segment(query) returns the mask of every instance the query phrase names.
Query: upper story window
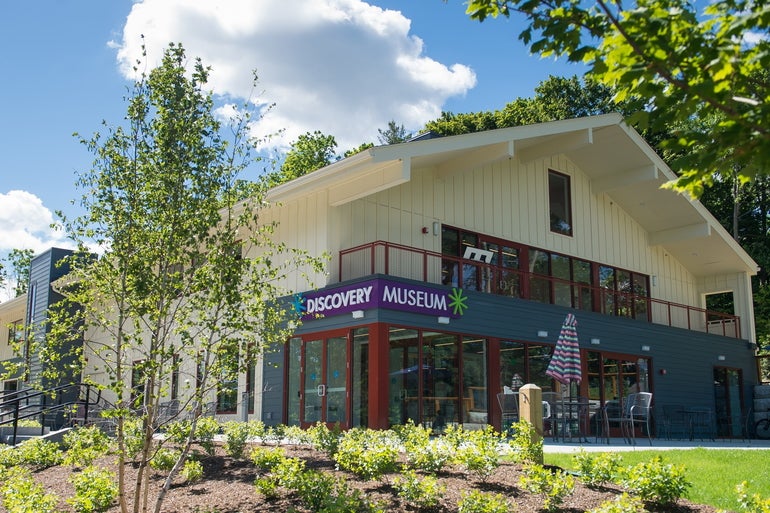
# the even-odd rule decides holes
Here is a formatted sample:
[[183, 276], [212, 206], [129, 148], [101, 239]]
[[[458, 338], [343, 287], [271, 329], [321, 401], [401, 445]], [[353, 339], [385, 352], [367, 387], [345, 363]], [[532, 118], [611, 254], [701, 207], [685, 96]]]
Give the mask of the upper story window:
[[12, 347], [17, 347], [24, 339], [24, 328], [23, 321], [21, 319], [11, 322], [8, 326], [8, 345]]
[[549, 169], [548, 175], [549, 187], [549, 204], [550, 228], [552, 232], [570, 236], [573, 236], [573, 230], [571, 200], [571, 190], [570, 177], [564, 174]]

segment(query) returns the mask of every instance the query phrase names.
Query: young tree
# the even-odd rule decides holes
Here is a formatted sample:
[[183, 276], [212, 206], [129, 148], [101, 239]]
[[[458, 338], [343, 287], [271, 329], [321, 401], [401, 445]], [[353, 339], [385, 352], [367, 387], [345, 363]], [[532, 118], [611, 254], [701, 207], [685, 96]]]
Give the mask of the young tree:
[[388, 122], [388, 126], [385, 130], [381, 129], [378, 129], [378, 141], [382, 144], [395, 144], [404, 142], [410, 138], [411, 134], [407, 131], [403, 125], [397, 125], [394, 119]]
[[[730, 153], [742, 181], [768, 173], [770, 161], [770, 113], [768, 69], [770, 65], [767, 14], [765, 2], [722, 0], [700, 3], [683, 0], [640, 0], [630, 3], [608, 0], [584, 3], [567, 0], [469, 0], [466, 12], [473, 19], [520, 14], [529, 22], [519, 37], [533, 52], [546, 56], [566, 56], [571, 61], [588, 63], [590, 77], [615, 90], [617, 99], [630, 102], [635, 113], [629, 121], [643, 128], [649, 126], [656, 132], [666, 133], [673, 125], [679, 128], [662, 143], [680, 158], [672, 164], [681, 175], [672, 186], [698, 196], [720, 170], [718, 163], [723, 155]], [[713, 116], [719, 120], [706, 140], [702, 132], [689, 130], [686, 120], [699, 116]], [[702, 142], [699, 152], [690, 150]]]
[[0, 262], [0, 290], [13, 286], [12, 294], [17, 297], [27, 292], [29, 285], [30, 264], [34, 254], [33, 250], [29, 249], [24, 250], [18, 249], [12, 249], [6, 258], [8, 266], [7, 268], [1, 259]]
[[[278, 300], [291, 292], [282, 287], [287, 272], [298, 269], [312, 275], [321, 272], [323, 262], [272, 240], [274, 225], [259, 219], [263, 200], [259, 187], [245, 188], [238, 175], [252, 162], [256, 141], [248, 138], [249, 104], [225, 131], [213, 114], [213, 96], [206, 90], [209, 71], [197, 58], [190, 71], [183, 46], [170, 44], [160, 65], [136, 81], [128, 99], [124, 126], [108, 127], [105, 137], [98, 133], [84, 142], [95, 155], [94, 167], [79, 178], [87, 214], [72, 221], [64, 219], [67, 230], [82, 247], [91, 241], [109, 249], [99, 259], [81, 252], [71, 259], [72, 273], [60, 288], [67, 298], [51, 314], [51, 332], [40, 358], [56, 354], [49, 348], [84, 337], [81, 363], [88, 366], [90, 375], [102, 373], [110, 378], [107, 387], [116, 401], [111, 413], [116, 423], [121, 512], [147, 511], [150, 505], [148, 464], [163, 443], [154, 436], [162, 421], [159, 409], [161, 399], [168, 396], [173, 373], [192, 377], [178, 395], [192, 425], [180, 455], [156, 499], [153, 510], [159, 512], [168, 488], [189, 454], [203, 405], [219, 388], [257, 362], [263, 350], [284, 341], [289, 334], [288, 319], [296, 319], [287, 302]], [[137, 457], [138, 471], [133, 496], [129, 498], [123, 467], [128, 458], [126, 420], [136, 416], [141, 422], [142, 447]], [[239, 202], [246, 189], [255, 195]], [[76, 316], [69, 306], [78, 305]]]
[[336, 156], [337, 143], [334, 136], [326, 135], [319, 131], [308, 132], [299, 136], [297, 140], [293, 142], [278, 173], [270, 177], [270, 183], [274, 185], [289, 181], [326, 166], [340, 158]]

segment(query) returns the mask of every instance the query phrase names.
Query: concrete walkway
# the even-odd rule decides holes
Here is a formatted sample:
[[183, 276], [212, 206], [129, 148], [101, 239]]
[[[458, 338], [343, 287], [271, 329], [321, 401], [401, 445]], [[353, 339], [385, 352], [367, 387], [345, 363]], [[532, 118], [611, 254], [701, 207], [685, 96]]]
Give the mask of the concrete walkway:
[[603, 441], [594, 441], [594, 438], [589, 438], [587, 442], [555, 442], [549, 437], [544, 440], [543, 449], [545, 453], [568, 453], [577, 452], [582, 449], [588, 452], [616, 452], [625, 451], [648, 450], [691, 449], [700, 447], [710, 449], [733, 450], [770, 450], [770, 440], [719, 439], [715, 440], [669, 440], [652, 438], [652, 446], [646, 437], [637, 438], [636, 445], [630, 445], [621, 438], [612, 438], [608, 444]]

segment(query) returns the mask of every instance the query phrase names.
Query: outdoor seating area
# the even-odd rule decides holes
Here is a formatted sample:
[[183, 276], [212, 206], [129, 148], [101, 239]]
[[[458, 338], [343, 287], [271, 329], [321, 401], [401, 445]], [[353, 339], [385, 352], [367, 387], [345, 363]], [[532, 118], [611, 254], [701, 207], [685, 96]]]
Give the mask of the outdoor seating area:
[[712, 409], [697, 407], [690, 407], [680, 404], [664, 404], [661, 408], [662, 416], [661, 420], [662, 429], [662, 433], [667, 440], [681, 439], [694, 440], [714, 440], [716, 436], [716, 425]]
[[652, 445], [652, 402], [653, 394], [648, 392], [640, 392], [627, 395], [620, 405], [616, 401], [605, 404], [601, 415], [603, 426], [601, 437], [609, 444], [610, 427], [619, 427], [622, 437], [627, 443], [635, 445], [637, 430], [647, 435], [650, 445]]

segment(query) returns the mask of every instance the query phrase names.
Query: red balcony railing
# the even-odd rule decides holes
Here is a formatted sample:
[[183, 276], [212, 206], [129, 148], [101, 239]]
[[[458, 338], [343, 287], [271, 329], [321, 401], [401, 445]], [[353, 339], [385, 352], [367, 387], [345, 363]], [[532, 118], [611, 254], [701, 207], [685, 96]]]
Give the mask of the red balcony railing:
[[737, 338], [741, 338], [739, 317], [723, 313], [649, 297], [645, 294], [636, 294], [631, 291], [620, 291], [515, 269], [447, 256], [434, 252], [382, 241], [377, 241], [340, 251], [339, 276], [341, 281], [377, 274], [395, 276], [432, 283], [452, 285], [467, 289], [570, 307], [665, 325]]

